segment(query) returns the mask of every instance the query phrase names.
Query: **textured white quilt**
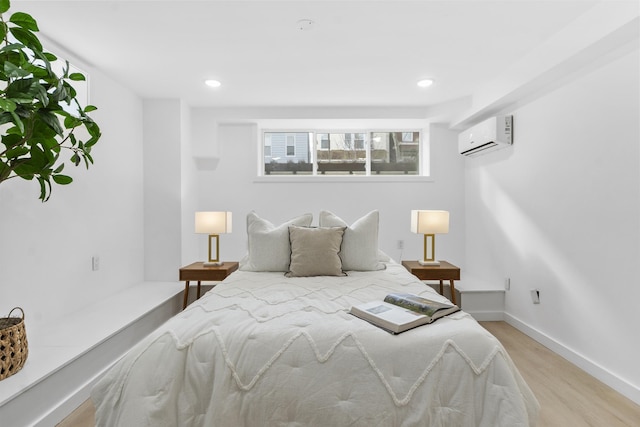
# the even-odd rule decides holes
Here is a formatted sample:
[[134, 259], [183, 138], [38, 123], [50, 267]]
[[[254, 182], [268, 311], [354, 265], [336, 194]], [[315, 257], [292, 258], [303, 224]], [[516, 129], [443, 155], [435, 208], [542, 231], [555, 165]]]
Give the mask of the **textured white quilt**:
[[392, 335], [349, 314], [348, 309], [355, 304], [381, 298], [393, 291], [411, 292], [437, 299], [443, 298], [411, 275], [398, 263], [389, 263], [386, 270], [373, 272], [351, 272], [345, 277], [286, 278], [282, 273], [235, 272], [201, 299], [170, 320], [136, 346], [105, 375], [92, 391], [98, 426], [173, 426], [241, 427], [246, 426], [466, 426], [535, 426], [539, 405], [499, 342], [466, 313], [460, 312], [399, 335]]

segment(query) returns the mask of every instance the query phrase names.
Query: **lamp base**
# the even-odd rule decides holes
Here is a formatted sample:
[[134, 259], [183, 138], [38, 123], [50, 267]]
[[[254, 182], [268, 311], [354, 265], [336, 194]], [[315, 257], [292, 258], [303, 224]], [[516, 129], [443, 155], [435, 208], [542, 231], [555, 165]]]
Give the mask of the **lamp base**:
[[212, 267], [219, 266], [223, 265], [223, 262], [214, 262], [208, 261], [210, 262], [203, 262], [203, 267]]
[[437, 261], [430, 261], [418, 260], [418, 263], [423, 266], [439, 266], [441, 262]]

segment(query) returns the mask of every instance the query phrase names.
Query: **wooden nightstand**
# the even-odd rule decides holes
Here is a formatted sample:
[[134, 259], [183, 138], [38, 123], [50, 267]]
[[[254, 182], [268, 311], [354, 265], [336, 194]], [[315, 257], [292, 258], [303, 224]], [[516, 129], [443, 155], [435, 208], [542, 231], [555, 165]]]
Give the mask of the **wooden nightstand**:
[[225, 262], [221, 265], [217, 266], [204, 267], [203, 262], [196, 262], [179, 269], [179, 281], [185, 281], [185, 287], [183, 309], [186, 308], [188, 299], [190, 281], [197, 281], [197, 298], [200, 298], [202, 281], [221, 281], [234, 271], [238, 269], [239, 263], [237, 262]]
[[440, 290], [440, 294], [443, 294], [443, 280], [449, 280], [451, 293], [451, 302], [456, 305], [456, 297], [454, 284], [454, 280], [460, 280], [460, 268], [445, 261], [440, 261], [440, 266], [423, 266], [417, 261], [402, 261], [402, 265], [412, 274], [421, 280], [439, 280]]

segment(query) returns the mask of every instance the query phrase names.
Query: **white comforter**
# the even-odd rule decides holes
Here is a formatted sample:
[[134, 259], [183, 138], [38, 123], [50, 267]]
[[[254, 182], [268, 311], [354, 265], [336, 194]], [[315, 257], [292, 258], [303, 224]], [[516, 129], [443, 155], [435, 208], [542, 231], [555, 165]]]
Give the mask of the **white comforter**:
[[413, 277], [400, 264], [390, 263], [383, 272], [352, 272], [346, 277], [285, 278], [282, 273], [235, 272], [201, 299], [170, 320], [136, 346], [105, 375], [92, 391], [98, 426], [110, 427], [121, 426], [214, 426], [223, 427], [260, 426], [478, 426], [497, 427], [534, 426], [539, 404], [499, 342], [466, 313], [461, 312], [399, 335], [392, 335], [347, 313], [354, 304], [382, 298], [392, 291], [412, 292], [438, 299], [443, 298]]

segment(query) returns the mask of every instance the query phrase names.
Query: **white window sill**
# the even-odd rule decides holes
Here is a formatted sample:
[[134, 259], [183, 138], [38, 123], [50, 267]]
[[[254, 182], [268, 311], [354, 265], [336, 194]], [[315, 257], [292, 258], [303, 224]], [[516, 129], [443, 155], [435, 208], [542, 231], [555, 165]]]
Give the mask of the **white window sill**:
[[341, 183], [360, 183], [401, 182], [434, 182], [433, 177], [427, 176], [407, 175], [409, 176], [398, 175], [394, 176], [388, 175], [372, 175], [368, 176], [360, 175], [276, 175], [272, 176], [258, 176], [252, 181], [255, 183]]

